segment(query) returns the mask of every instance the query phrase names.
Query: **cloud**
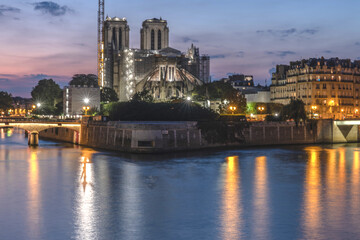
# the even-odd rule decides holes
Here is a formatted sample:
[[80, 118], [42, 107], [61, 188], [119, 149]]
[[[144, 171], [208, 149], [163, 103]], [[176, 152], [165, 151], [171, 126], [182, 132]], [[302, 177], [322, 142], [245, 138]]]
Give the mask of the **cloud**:
[[231, 53], [223, 53], [211, 55], [210, 56], [211, 59], [223, 59], [229, 57], [243, 58], [245, 54], [245, 52], [243, 51], [237, 51], [239, 52]]
[[325, 53], [330, 54], [334, 52], [331, 50], [324, 50], [323, 53]]
[[265, 53], [268, 55], [272, 55], [277, 56], [282, 58], [287, 56], [288, 55], [295, 55], [296, 53], [292, 51], [274, 51], [276, 52], [270, 51], [266, 51]]
[[39, 2], [33, 3], [34, 7], [34, 10], [40, 11], [44, 14], [48, 14], [52, 16], [62, 16], [66, 14], [66, 13], [73, 12], [73, 10], [66, 6], [67, 5], [61, 6], [55, 2], [49, 1], [41, 1], [43, 2]]
[[360, 42], [355, 42], [356, 47], [357, 46], [360, 46]]
[[37, 84], [39, 80], [43, 79], [47, 79], [51, 78], [62, 87], [66, 85], [71, 79], [71, 76], [59, 75], [49, 75], [40, 73], [38, 74], [14, 75], [12, 74], [0, 74], [0, 81], [2, 90], [12, 93], [13, 96], [18, 96], [29, 97], [32, 90]]
[[268, 73], [269, 73], [271, 77], [273, 75], [271, 74], [276, 72], [276, 68], [274, 67], [270, 69], [269, 69]]
[[192, 42], [196, 43], [200, 41], [197, 40], [189, 37], [183, 37], [179, 39], [181, 40], [180, 41], [184, 43]]
[[213, 59], [222, 59], [226, 57], [226, 55], [224, 54], [218, 54], [214, 55], [210, 55], [210, 58]]
[[236, 53], [236, 57], [243, 58], [245, 54], [245, 52], [241, 51], [240, 51]]
[[5, 12], [6, 13], [20, 13], [21, 10], [18, 8], [8, 6], [4, 5], [0, 5], [0, 16], [3, 16]]
[[292, 36], [312, 35], [316, 34], [319, 30], [317, 29], [307, 29], [299, 30], [295, 28], [289, 28], [291, 29], [277, 30], [272, 29], [264, 30], [257, 30], [256, 33], [259, 34], [266, 34], [271, 35], [275, 37], [282, 38], [282, 39], [285, 38]]
[[0, 82], [9, 82], [10, 80], [11, 79], [5, 78], [0, 78]]

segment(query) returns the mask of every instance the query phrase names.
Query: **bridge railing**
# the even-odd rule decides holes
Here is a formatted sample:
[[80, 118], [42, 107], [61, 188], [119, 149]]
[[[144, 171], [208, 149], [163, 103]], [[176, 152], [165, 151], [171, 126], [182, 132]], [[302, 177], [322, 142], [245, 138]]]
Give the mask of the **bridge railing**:
[[60, 123], [58, 122], [65, 123], [81, 123], [81, 121], [80, 120], [76, 120], [58, 119], [38, 119], [20, 118], [0, 118], [0, 123], [8, 123], [12, 122], [17, 123], [15, 122], [28, 123]]

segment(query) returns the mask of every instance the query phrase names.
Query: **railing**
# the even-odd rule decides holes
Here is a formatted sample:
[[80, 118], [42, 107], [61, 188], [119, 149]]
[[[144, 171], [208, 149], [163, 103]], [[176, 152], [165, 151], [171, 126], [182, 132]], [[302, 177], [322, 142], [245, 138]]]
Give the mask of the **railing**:
[[58, 119], [45, 119], [47, 120], [42, 119], [38, 119], [20, 118], [0, 118], [0, 123], [3, 122], [15, 122], [38, 123], [79, 123], [82, 121], [78, 120], [74, 120]]

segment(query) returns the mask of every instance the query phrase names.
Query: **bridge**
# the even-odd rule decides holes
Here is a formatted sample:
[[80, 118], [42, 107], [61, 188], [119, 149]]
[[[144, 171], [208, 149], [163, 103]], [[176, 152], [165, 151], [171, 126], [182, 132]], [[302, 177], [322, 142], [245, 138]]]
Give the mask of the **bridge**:
[[56, 128], [65, 128], [70, 129], [76, 131], [80, 135], [81, 127], [81, 123], [78, 121], [66, 121], [40, 120], [18, 119], [12, 119], [4, 118], [0, 120], [0, 128], [9, 127], [17, 128], [25, 130], [28, 136], [28, 146], [37, 146], [39, 143], [39, 132], [47, 129]]

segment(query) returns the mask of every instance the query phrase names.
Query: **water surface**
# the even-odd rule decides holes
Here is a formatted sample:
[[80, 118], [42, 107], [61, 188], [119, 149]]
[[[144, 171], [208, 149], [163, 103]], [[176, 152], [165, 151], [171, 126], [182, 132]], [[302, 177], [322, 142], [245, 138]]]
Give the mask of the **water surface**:
[[196, 152], [166, 155], [126, 155], [80, 147], [72, 145], [41, 140], [39, 148], [28, 148], [23, 131], [0, 129], [0, 239], [41, 239], [158, 239], [360, 239], [360, 163], [360, 148], [357, 144], [341, 145], [276, 147], [270, 148]]

